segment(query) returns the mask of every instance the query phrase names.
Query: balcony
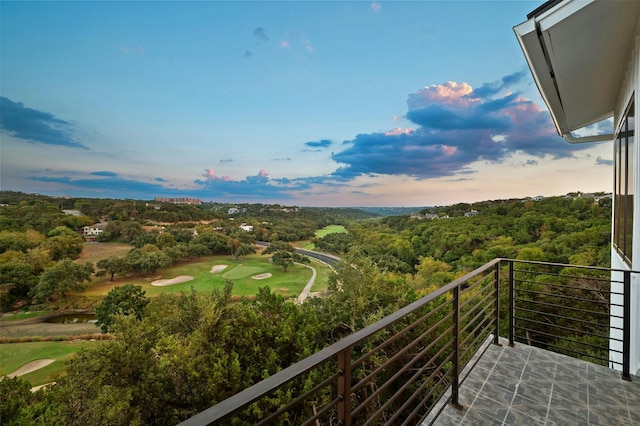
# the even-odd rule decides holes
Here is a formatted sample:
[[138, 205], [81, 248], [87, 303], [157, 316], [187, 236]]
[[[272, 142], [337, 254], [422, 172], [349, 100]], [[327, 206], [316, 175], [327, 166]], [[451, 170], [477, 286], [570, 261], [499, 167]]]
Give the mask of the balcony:
[[496, 259], [419, 300], [185, 421], [184, 425], [235, 424], [341, 424], [345, 425], [396, 424], [640, 424], [640, 380], [630, 373], [629, 298], [632, 272], [610, 269], [503, 259]]

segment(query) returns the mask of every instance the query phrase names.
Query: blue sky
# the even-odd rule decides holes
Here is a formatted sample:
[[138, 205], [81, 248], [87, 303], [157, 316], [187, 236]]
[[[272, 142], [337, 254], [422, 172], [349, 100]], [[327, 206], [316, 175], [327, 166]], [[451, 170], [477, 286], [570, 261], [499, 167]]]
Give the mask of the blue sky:
[[559, 195], [573, 191], [609, 191], [612, 186], [612, 150], [609, 144], [568, 145], [558, 136], [536, 89], [512, 30], [542, 1], [372, 1], [19, 2], [1, 2], [0, 7], [0, 65], [1, 189], [59, 195], [145, 199], [157, 197], [197, 197], [206, 201], [275, 203], [308, 206], [420, 206], [539, 195]]

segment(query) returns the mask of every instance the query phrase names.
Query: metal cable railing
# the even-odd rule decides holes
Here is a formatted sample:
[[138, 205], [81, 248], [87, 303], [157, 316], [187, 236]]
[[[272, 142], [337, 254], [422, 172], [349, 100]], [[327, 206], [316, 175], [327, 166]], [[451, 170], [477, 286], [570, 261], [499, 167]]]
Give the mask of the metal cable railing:
[[[344, 425], [397, 424], [419, 424], [446, 394], [450, 404], [458, 405], [458, 389], [463, 379], [461, 371], [470, 369], [478, 359], [477, 352], [488, 339], [498, 345], [498, 334], [509, 335], [510, 344], [522, 342], [605, 365], [614, 365], [623, 372], [623, 377], [629, 378], [628, 313], [631, 272], [551, 263], [496, 259], [409, 305], [183, 422], [184, 425], [233, 424], [340, 424]], [[613, 291], [611, 282], [620, 284], [625, 291]], [[612, 279], [612, 272], [623, 274], [623, 280]], [[621, 297], [622, 303], [609, 302], [617, 296]], [[612, 329], [623, 337], [611, 336]]]

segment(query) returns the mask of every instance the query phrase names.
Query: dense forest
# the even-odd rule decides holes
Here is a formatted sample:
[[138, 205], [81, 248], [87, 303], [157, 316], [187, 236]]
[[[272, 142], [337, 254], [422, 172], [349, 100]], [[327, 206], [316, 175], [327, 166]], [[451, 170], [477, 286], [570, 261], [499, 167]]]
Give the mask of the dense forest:
[[[0, 380], [0, 416], [5, 424], [174, 424], [222, 400], [359, 329], [370, 324], [494, 258], [502, 257], [608, 267], [610, 250], [611, 200], [578, 195], [537, 200], [500, 200], [425, 209], [415, 214], [373, 219], [358, 211], [301, 208], [286, 212], [279, 206], [244, 206], [233, 222], [224, 210], [198, 206], [176, 206], [176, 220], [162, 233], [146, 233], [142, 227], [147, 221], [139, 201], [95, 200], [101, 207], [88, 208], [92, 200], [65, 200], [64, 209], [76, 208], [93, 221], [104, 219], [112, 226], [108, 239], [133, 244], [124, 269], [144, 264], [144, 256], [167, 257], [171, 262], [205, 253], [229, 252], [259, 240], [289, 242], [312, 237], [314, 229], [339, 222], [349, 230], [313, 240], [316, 249], [343, 257], [331, 275], [327, 294], [297, 305], [263, 287], [254, 298], [232, 299], [233, 283], [229, 281], [224, 289], [207, 294], [187, 293], [147, 298], [132, 288], [117, 287], [96, 308], [107, 320], [104, 324], [115, 339], [81, 352], [68, 363], [67, 374], [46, 391], [30, 392], [28, 383], [18, 378]], [[3, 304], [49, 302], [40, 293], [46, 283], [59, 282], [55, 270], [77, 268], [75, 284], [82, 285], [95, 265], [81, 265], [71, 261], [82, 247], [75, 230], [85, 222], [62, 215], [58, 200], [15, 194], [2, 195], [0, 211], [0, 264]], [[252, 415], [257, 418], [281, 403], [277, 395]], [[239, 221], [254, 225], [252, 233], [237, 233]], [[96, 267], [105, 273], [120, 273], [106, 265]], [[65, 298], [65, 293], [56, 288], [52, 299]], [[184, 230], [193, 227], [198, 230], [198, 237]], [[297, 394], [292, 388], [281, 391]], [[133, 299], [138, 303], [124, 306]]]

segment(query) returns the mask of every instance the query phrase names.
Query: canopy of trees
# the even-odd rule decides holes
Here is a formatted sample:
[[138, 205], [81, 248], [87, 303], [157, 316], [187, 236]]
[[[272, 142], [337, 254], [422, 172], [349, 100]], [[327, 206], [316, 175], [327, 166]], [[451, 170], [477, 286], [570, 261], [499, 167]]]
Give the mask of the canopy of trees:
[[[555, 197], [538, 201], [504, 200], [427, 209], [421, 212], [438, 214], [441, 219], [430, 220], [402, 215], [367, 221], [340, 219], [348, 230], [348, 234], [331, 234], [315, 241], [317, 247], [343, 257], [329, 280], [327, 295], [296, 305], [264, 288], [254, 297], [232, 301], [232, 283], [228, 281], [224, 290], [205, 295], [193, 292], [147, 299], [135, 286], [118, 287], [99, 307], [101, 324], [117, 338], [80, 353], [67, 364], [67, 375], [48, 391], [26, 392], [23, 379], [0, 380], [0, 414], [6, 424], [174, 424], [222, 400], [351, 333], [374, 322], [495, 257], [503, 257], [608, 266], [610, 249], [611, 200]], [[142, 202], [102, 200], [92, 207], [86, 200], [75, 200], [73, 205], [94, 218], [108, 216], [116, 239], [129, 239], [133, 249], [124, 257], [107, 259], [97, 265], [101, 274], [151, 273], [188, 257], [221, 254], [239, 256], [258, 239], [270, 241], [274, 262], [285, 269], [295, 254], [287, 242], [313, 236], [313, 230], [338, 221], [336, 211], [284, 209], [278, 206], [245, 205], [238, 216], [255, 231], [238, 231], [238, 225], [213, 205], [184, 208], [169, 206], [163, 215], [215, 217], [216, 222], [167, 226], [163, 232], [138, 232], [139, 218], [152, 213]], [[3, 302], [31, 295], [40, 300], [56, 299], [82, 287], [92, 268], [73, 262], [74, 249], [53, 250], [60, 238], [72, 238], [58, 214], [46, 198], [36, 197], [29, 202], [8, 195], [16, 204], [0, 209], [0, 223], [8, 225], [0, 233], [0, 289]], [[299, 385], [285, 386], [252, 415], [256, 418], [280, 404], [283, 396], [300, 394]], [[35, 213], [27, 222], [16, 212], [46, 211], [42, 221]], [[479, 211], [476, 217], [463, 217], [471, 209]], [[313, 387], [313, 376], [302, 386]]]

